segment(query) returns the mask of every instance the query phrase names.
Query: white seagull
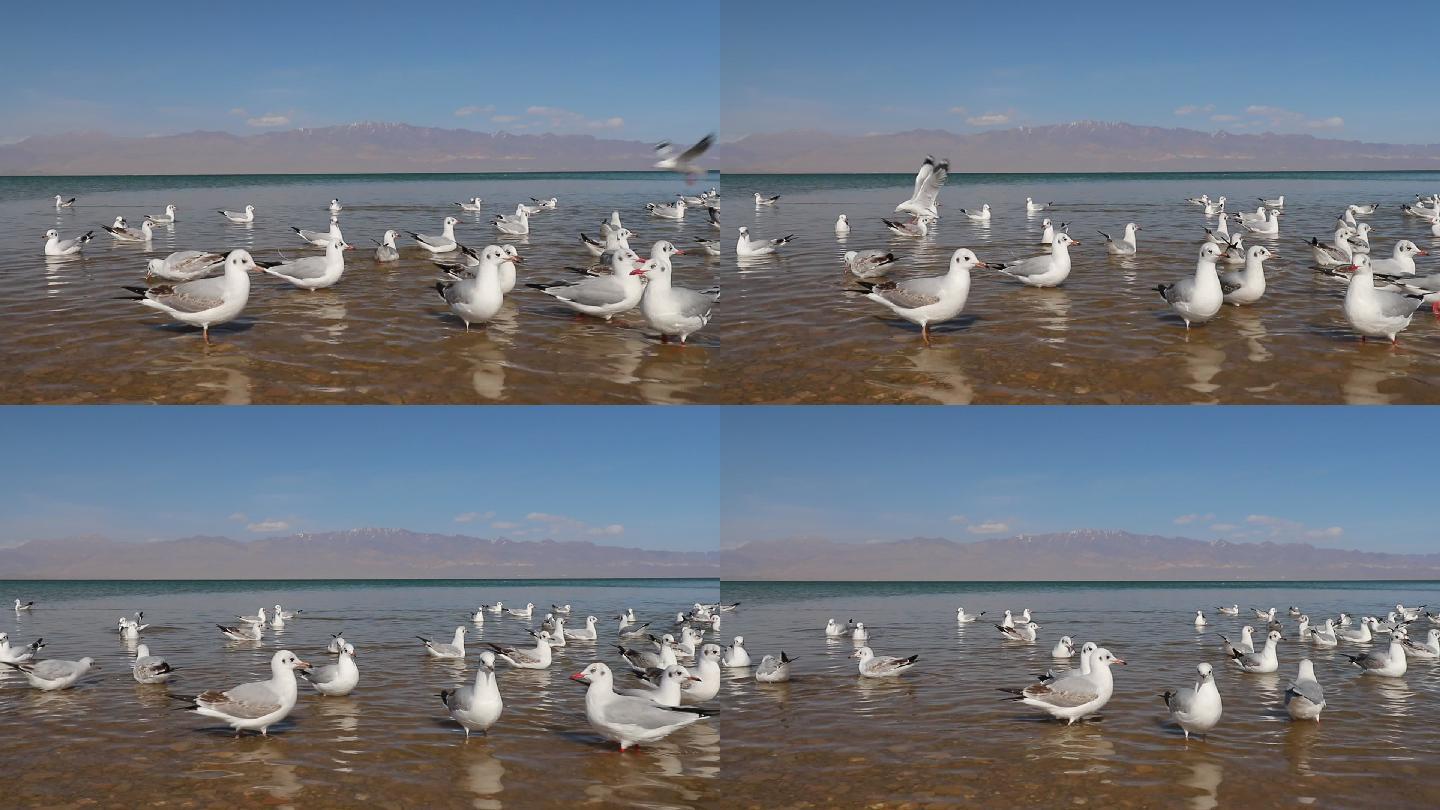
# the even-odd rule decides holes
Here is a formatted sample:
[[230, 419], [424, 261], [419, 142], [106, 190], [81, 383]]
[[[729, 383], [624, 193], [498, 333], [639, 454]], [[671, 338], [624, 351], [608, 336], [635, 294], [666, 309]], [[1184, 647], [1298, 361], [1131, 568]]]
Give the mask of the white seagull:
[[459, 246], [455, 236], [454, 229], [458, 222], [457, 218], [446, 216], [442, 222], [442, 234], [438, 236], [421, 234], [414, 232], [405, 232], [424, 249], [433, 253], [446, 253], [456, 251]]
[[1408, 657], [1404, 650], [1404, 643], [1408, 634], [1402, 629], [1396, 631], [1392, 636], [1388, 648], [1383, 650], [1375, 649], [1357, 656], [1344, 656], [1353, 664], [1360, 668], [1363, 674], [1386, 677], [1401, 677], [1406, 673], [1408, 666]]
[[1213, 668], [1209, 663], [1200, 663], [1197, 667], [1199, 677], [1194, 687], [1165, 692], [1162, 696], [1171, 716], [1182, 729], [1187, 741], [1193, 732], [1204, 737], [1217, 725], [1222, 715], [1222, 701], [1214, 679]]
[[869, 646], [862, 646], [849, 657], [859, 660], [858, 669], [860, 676], [870, 678], [885, 678], [897, 676], [915, 666], [919, 656], [915, 655], [904, 658], [884, 656], [877, 657]]
[[789, 657], [783, 650], [779, 657], [767, 655], [762, 658], [760, 664], [755, 673], [756, 682], [767, 683], [775, 683], [788, 682], [790, 678], [790, 664], [794, 659]]
[[468, 629], [462, 625], [456, 628], [451, 643], [447, 644], [434, 642], [422, 636], [415, 636], [425, 644], [426, 653], [434, 658], [445, 659], [463, 659], [465, 655], [464, 639]]
[[1029, 286], [1044, 288], [1060, 286], [1069, 276], [1072, 264], [1068, 248], [1082, 244], [1063, 232], [1054, 237], [1051, 253], [1010, 262], [1000, 263], [992, 266], [1004, 274], [1014, 278]]
[[137, 287], [124, 287], [143, 305], [158, 310], [183, 323], [201, 327], [205, 342], [209, 343], [208, 331], [210, 327], [235, 320], [243, 311], [248, 301], [250, 286], [249, 272], [260, 268], [246, 250], [234, 250], [225, 258], [223, 275], [171, 285], [163, 285], [151, 288]]
[[229, 222], [240, 224], [252, 223], [255, 218], [255, 206], [247, 204], [242, 212], [235, 212], [224, 210], [218, 210]]
[[769, 197], [764, 197], [758, 192], [754, 192], [754, 203], [756, 207], [766, 207], [776, 205], [781, 198], [779, 194]]
[[1126, 665], [1124, 659], [1114, 656], [1108, 649], [1096, 647], [1082, 662], [1088, 662], [1088, 671], [1071, 670], [1051, 679], [1036, 683], [1022, 689], [1001, 689], [1014, 695], [1011, 699], [1045, 711], [1054, 718], [1066, 720], [1068, 725], [1098, 712], [1106, 705], [1113, 694], [1113, 678], [1109, 668], [1114, 664]]
[[399, 259], [399, 253], [396, 241], [399, 234], [394, 230], [386, 230], [381, 241], [376, 241], [375, 261], [380, 262], [391, 262]]
[[641, 277], [630, 272], [644, 266], [644, 262], [634, 252], [627, 249], [614, 252], [610, 258], [610, 274], [590, 277], [574, 283], [552, 284], [532, 283], [525, 286], [543, 291], [576, 312], [609, 320], [616, 315], [626, 312], [638, 305], [644, 293], [644, 283]]
[[1369, 337], [1385, 337], [1393, 343], [1398, 342], [1398, 334], [1409, 326], [1415, 312], [1424, 302], [1426, 294], [1396, 292], [1376, 288], [1369, 255], [1355, 254], [1349, 269], [1352, 275], [1349, 281], [1343, 307], [1344, 314], [1351, 325], [1360, 335], [1362, 342]]
[[846, 214], [840, 214], [835, 224], [834, 229], [836, 234], [841, 236], [849, 234], [851, 229]]
[[327, 665], [301, 672], [319, 694], [327, 696], [346, 696], [355, 689], [359, 679], [359, 671], [355, 663], [355, 651], [352, 645], [345, 643], [335, 664]]
[[142, 684], [157, 684], [166, 682], [172, 677], [173, 669], [162, 657], [152, 655], [146, 644], [139, 644], [135, 651], [136, 657], [132, 666], [132, 675], [135, 681]]
[[1266, 641], [1264, 645], [1258, 652], [1246, 653], [1236, 650], [1231, 653], [1231, 659], [1239, 668], [1242, 672], [1259, 674], [1276, 672], [1278, 668], [1278, 661], [1276, 653], [1276, 647], [1282, 636], [1280, 632], [1272, 630], [1267, 633]]
[[524, 648], [486, 643], [494, 652], [513, 666], [520, 669], [548, 669], [552, 662], [553, 656], [549, 640], [540, 634], [533, 631], [527, 631], [536, 641], [536, 646], [532, 648]]
[[714, 134], [708, 134], [683, 152], [675, 154], [672, 145], [668, 142], [662, 142], [656, 145], [655, 150], [660, 159], [654, 164], [654, 168], [674, 172], [685, 175], [693, 182], [694, 177], [705, 175], [705, 170], [694, 163], [710, 148], [714, 140]]
[[471, 198], [465, 202], [458, 202], [453, 204], [459, 207], [464, 211], [471, 212], [481, 212], [483, 200], [479, 196]]
[[340, 282], [345, 270], [344, 251], [354, 249], [352, 245], [338, 239], [326, 243], [324, 256], [309, 256], [263, 267], [264, 272], [288, 282], [298, 288], [311, 291], [330, 287]]
[[1126, 224], [1121, 239], [1115, 241], [1106, 233], [1102, 231], [1097, 231], [1105, 240], [1107, 250], [1111, 255], [1124, 256], [1134, 256], [1137, 252], [1136, 232], [1144, 229], [1132, 222]]
[[462, 248], [465, 255], [478, 259], [479, 264], [473, 276], [467, 275], [453, 281], [436, 281], [434, 287], [437, 294], [457, 317], [465, 323], [466, 331], [470, 331], [471, 325], [488, 323], [500, 310], [504, 302], [500, 273], [501, 264], [507, 259], [505, 250], [495, 245], [489, 245], [478, 255], [469, 247]]
[[570, 678], [587, 686], [585, 702], [587, 721], [604, 738], [618, 743], [622, 751], [634, 745], [658, 741], [680, 729], [710, 716], [712, 712], [686, 707], [663, 707], [648, 698], [617, 694], [614, 689], [613, 678], [610, 670], [604, 663], [595, 662]]
[[1315, 678], [1313, 664], [1309, 658], [1300, 660], [1297, 677], [1284, 692], [1284, 705], [1291, 718], [1298, 720], [1320, 720], [1320, 715], [1326, 704], [1322, 687]]
[[92, 668], [99, 669], [92, 657], [85, 657], [75, 661], [56, 659], [35, 660], [17, 663], [7, 661], [3, 663], [24, 675], [31, 686], [42, 691], [56, 691], [71, 687]]
[[57, 229], [49, 229], [44, 234], [46, 241], [44, 249], [45, 255], [54, 257], [80, 254], [85, 245], [93, 239], [93, 231], [87, 232], [81, 236], [71, 239], [61, 239]]
[[473, 730], [485, 733], [499, 718], [503, 710], [503, 704], [494, 667], [495, 655], [490, 650], [480, 653], [480, 661], [473, 685], [443, 690], [438, 694], [449, 715], [464, 729], [467, 739]]
[[917, 173], [911, 198], [897, 205], [895, 209], [895, 213], [908, 213], [918, 218], [938, 218], [938, 192], [948, 178], [949, 160], [936, 161], [928, 155]]
[[971, 286], [971, 269], [984, 265], [967, 247], [956, 250], [952, 255], [947, 273], [941, 276], [915, 278], [878, 283], [858, 282], [866, 291], [866, 298], [887, 307], [898, 316], [921, 327], [922, 341], [928, 346], [930, 342], [928, 329], [931, 324], [946, 322], [958, 316], [964, 309]]
[[1201, 246], [1198, 263], [1193, 277], [1181, 280], [1175, 283], [1158, 285], [1154, 288], [1184, 321], [1188, 331], [1193, 323], [1206, 323], [1218, 313], [1224, 301], [1224, 292], [1220, 282], [1216, 262], [1220, 258], [1221, 250], [1215, 243], [1208, 242]]
[[1245, 267], [1240, 271], [1227, 271], [1220, 274], [1224, 302], [1237, 306], [1255, 303], [1263, 297], [1266, 287], [1266, 281], [1263, 262], [1276, 255], [1263, 245], [1254, 245], [1247, 250]]
[[340, 228], [338, 216], [331, 215], [328, 232], [299, 229], [292, 226], [292, 230], [305, 242], [316, 247], [326, 247], [335, 242], [344, 242], [343, 235]]
[[704, 327], [710, 321], [712, 308], [718, 300], [720, 293], [718, 288], [697, 291], [672, 285], [672, 269], [666, 255], [683, 255], [683, 251], [674, 250], [672, 245], [668, 251], [652, 251], [652, 257], [630, 273], [646, 277], [647, 281], [640, 302], [641, 312], [650, 327], [658, 331], [665, 342], [675, 335], [683, 345], [689, 336]]
[[147, 275], [153, 276], [171, 281], [191, 281], [209, 274], [221, 266], [225, 259], [224, 254], [194, 250], [173, 252], [164, 258], [150, 259], [147, 264]]
[[736, 247], [736, 256], [740, 258], [773, 254], [777, 252], [777, 248], [790, 242], [795, 238], [793, 234], [780, 238], [759, 242], [753, 241], [746, 226], [738, 228], [739, 235]]
[[236, 731], [237, 738], [243, 730], [257, 730], [263, 735], [268, 735], [268, 727], [286, 718], [295, 705], [298, 695], [298, 686], [295, 675], [296, 670], [308, 669], [310, 665], [288, 650], [280, 650], [271, 659], [271, 678], [264, 681], [246, 683], [225, 691], [209, 690], [191, 698], [179, 698], [194, 703], [196, 713], [223, 721]]

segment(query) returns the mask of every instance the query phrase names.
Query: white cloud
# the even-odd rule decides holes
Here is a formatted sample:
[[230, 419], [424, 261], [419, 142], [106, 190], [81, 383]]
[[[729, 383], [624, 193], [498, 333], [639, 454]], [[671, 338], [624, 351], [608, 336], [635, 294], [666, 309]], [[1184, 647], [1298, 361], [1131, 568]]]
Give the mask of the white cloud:
[[1270, 105], [1250, 105], [1244, 110], [1247, 114], [1258, 117], [1273, 128], [1291, 128], [1298, 127], [1310, 129], [1323, 129], [1330, 130], [1344, 128], [1345, 122], [1341, 116], [1332, 116], [1320, 118], [1312, 118], [1300, 112]]
[[968, 532], [972, 534], [998, 534], [1010, 531], [1008, 524], [1001, 522], [991, 521], [978, 524], [973, 524], [966, 527]]
[[283, 520], [276, 520], [272, 519], [254, 523], [251, 523], [246, 526], [247, 531], [254, 533], [264, 533], [284, 531], [290, 528], [290, 523]]
[[624, 527], [620, 524], [611, 524], [604, 526], [591, 528], [587, 534], [598, 536], [618, 536], [624, 534]]
[[968, 125], [982, 127], [1003, 125], [1009, 123], [1011, 119], [1010, 115], [1004, 113], [992, 112], [988, 112], [978, 116], [967, 117], [965, 120]]
[[263, 128], [270, 128], [284, 126], [290, 124], [290, 118], [286, 115], [274, 113], [267, 113], [261, 116], [246, 118], [246, 124], [252, 127]]
[[1316, 529], [1310, 530], [1305, 533], [1306, 537], [1319, 539], [1332, 538], [1337, 538], [1344, 535], [1344, 528], [1337, 526], [1331, 526], [1321, 529]]
[[489, 113], [494, 111], [494, 105], [470, 105], [460, 107], [453, 112], [456, 117], [468, 117], [483, 113]]
[[479, 520], [488, 520], [494, 517], [495, 513], [491, 511], [485, 512], [466, 512], [455, 516], [454, 522], [459, 523], [470, 523]]
[[1308, 128], [1315, 129], [1342, 129], [1345, 125], [1344, 117], [1336, 116], [1332, 116], [1326, 118], [1315, 120], [1309, 120], [1304, 123]]
[[246, 514], [242, 512], [234, 512], [227, 519], [234, 522], [243, 522], [248, 519]]
[[960, 515], [956, 514], [958, 515], [953, 515], [948, 518], [949, 522], [963, 524], [968, 522], [968, 517], [964, 515]]
[[1175, 525], [1186, 525], [1195, 522], [1213, 520], [1215, 515], [1207, 513], [1205, 514], [1191, 514], [1181, 515], [1172, 520]]
[[619, 129], [624, 127], [624, 118], [617, 116], [596, 119], [592, 119], [581, 113], [563, 108], [540, 105], [532, 105], [526, 109], [526, 114], [533, 118], [539, 119], [554, 129]]
[[1186, 116], [1201, 113], [1208, 113], [1214, 110], [1214, 104], [1207, 104], [1203, 105], [1184, 105], [1174, 110], [1174, 115], [1179, 116]]

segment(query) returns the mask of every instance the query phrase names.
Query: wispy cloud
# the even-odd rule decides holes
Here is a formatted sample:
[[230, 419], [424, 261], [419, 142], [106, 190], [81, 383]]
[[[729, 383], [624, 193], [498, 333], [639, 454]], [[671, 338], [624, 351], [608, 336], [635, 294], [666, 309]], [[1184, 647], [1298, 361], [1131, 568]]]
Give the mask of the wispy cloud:
[[1251, 105], [1244, 108], [1247, 114], [1255, 116], [1273, 128], [1289, 128], [1300, 127], [1309, 129], [1330, 130], [1344, 128], [1345, 122], [1341, 116], [1331, 116], [1319, 118], [1310, 117], [1303, 113], [1278, 106], [1262, 105]]
[[977, 116], [972, 116], [965, 119], [966, 123], [972, 126], [982, 127], [997, 126], [1007, 124], [1011, 122], [1011, 117], [1008, 113], [991, 112], [987, 112]]
[[271, 128], [285, 126], [289, 124], [291, 119], [286, 115], [274, 113], [267, 113], [260, 116], [246, 118], [245, 123], [249, 126], [259, 128]]
[[532, 105], [526, 109], [526, 115], [539, 119], [554, 129], [576, 129], [580, 128], [597, 129], [622, 129], [625, 123], [623, 117], [590, 118], [581, 113], [564, 108], [540, 105]]
[[974, 524], [965, 527], [969, 533], [978, 535], [997, 534], [1005, 533], [1010, 531], [1010, 526], [1004, 522], [992, 521]]
[[267, 533], [283, 531], [289, 529], [291, 524], [284, 520], [272, 519], [248, 524], [246, 527], [247, 531], [254, 533]]

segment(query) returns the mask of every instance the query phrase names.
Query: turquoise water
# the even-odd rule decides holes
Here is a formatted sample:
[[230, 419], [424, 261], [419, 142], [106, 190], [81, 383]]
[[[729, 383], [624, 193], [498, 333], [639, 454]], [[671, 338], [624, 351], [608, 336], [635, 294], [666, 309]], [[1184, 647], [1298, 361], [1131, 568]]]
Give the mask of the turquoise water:
[[[676, 175], [665, 172], [494, 172], [490, 173], [294, 174], [141, 175], [0, 176], [0, 201], [20, 200], [33, 198], [50, 199], [58, 192], [70, 197], [105, 192], [124, 191], [233, 188], [283, 186], [319, 186], [330, 187], [364, 183], [393, 183], [439, 181], [486, 183], [507, 180], [535, 181], [578, 180], [673, 180]], [[719, 173], [713, 173], [704, 182], [719, 182]]]

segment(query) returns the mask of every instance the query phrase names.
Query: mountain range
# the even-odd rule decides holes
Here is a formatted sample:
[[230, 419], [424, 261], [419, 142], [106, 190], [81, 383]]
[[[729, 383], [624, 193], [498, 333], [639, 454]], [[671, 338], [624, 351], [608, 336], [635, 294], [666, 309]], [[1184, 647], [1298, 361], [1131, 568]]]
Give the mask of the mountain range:
[[243, 541], [203, 536], [148, 542], [125, 542], [96, 537], [32, 541], [0, 550], [0, 578], [41, 579], [177, 579], [522, 578], [712, 578], [719, 575], [718, 553], [662, 551], [596, 545], [588, 542], [522, 541], [420, 533], [397, 529], [369, 528], [344, 531], [308, 533]]
[[1206, 541], [1114, 531], [1081, 530], [1064, 533], [1019, 536], [962, 543], [940, 538], [914, 538], [856, 544], [822, 539], [794, 539], [749, 542], [721, 552], [722, 579], [841, 581], [864, 580], [921, 581], [1063, 580], [1068, 581], [1145, 580], [1311, 580], [1440, 579], [1440, 554], [1399, 554], [1327, 548], [1298, 543]]
[[0, 147], [0, 175], [343, 173], [598, 171], [649, 170], [655, 161], [653, 144], [580, 135], [488, 133], [470, 130], [411, 126], [405, 124], [368, 122], [242, 135], [212, 131], [145, 137], [124, 137], [95, 132], [37, 135]]
[[748, 135], [717, 148], [724, 173], [914, 172], [923, 154], [949, 159], [954, 172], [1107, 172], [1268, 171], [1408, 170], [1440, 168], [1440, 145], [1395, 145], [1282, 134], [1239, 134], [1090, 121], [1017, 128], [962, 134], [935, 129], [853, 136], [811, 131], [794, 131]]

